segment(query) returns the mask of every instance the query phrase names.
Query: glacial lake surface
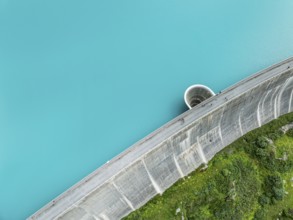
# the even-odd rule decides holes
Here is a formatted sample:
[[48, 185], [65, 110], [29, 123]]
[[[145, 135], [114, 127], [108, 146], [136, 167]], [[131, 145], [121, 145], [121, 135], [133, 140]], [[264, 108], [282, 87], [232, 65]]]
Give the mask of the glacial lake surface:
[[12, 220], [25, 219], [61, 193], [137, 141], [186, 110], [183, 100], [183, 93], [188, 86], [196, 83], [207, 85], [217, 93], [244, 78], [258, 71], [293, 55], [293, 0], [249, 0], [245, 1], [225, 0], [132, 0], [116, 1], [89, 0], [85, 1], [67, 0], [52, 0], [48, 1], [32, 0], [0, 0], [0, 220]]

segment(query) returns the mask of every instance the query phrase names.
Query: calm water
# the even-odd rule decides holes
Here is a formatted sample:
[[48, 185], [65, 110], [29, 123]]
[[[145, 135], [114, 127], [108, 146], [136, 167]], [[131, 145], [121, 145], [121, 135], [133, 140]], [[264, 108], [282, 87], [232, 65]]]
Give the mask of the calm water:
[[293, 0], [254, 0], [246, 1], [224, 0], [156, 0], [94, 1], [52, 0], [48, 1], [32, 0], [0, 0], [0, 220], [23, 219], [30, 215], [69, 187], [141, 138], [184, 111], [183, 92], [190, 84], [199, 83], [207, 85], [217, 92], [253, 73], [281, 60], [293, 55]]

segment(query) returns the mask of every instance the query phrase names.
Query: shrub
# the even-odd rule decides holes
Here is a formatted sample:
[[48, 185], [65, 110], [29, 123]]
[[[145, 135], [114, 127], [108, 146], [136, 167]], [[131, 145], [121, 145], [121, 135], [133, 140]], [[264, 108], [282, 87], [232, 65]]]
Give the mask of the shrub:
[[293, 128], [292, 128], [290, 129], [286, 132], [286, 134], [287, 136], [292, 137], [293, 137]]
[[255, 142], [255, 145], [260, 148], [267, 148], [265, 147], [269, 146], [269, 142], [268, 141], [265, 137], [261, 136], [262, 137], [258, 137]]
[[284, 197], [285, 193], [283, 188], [279, 188], [273, 187], [273, 191], [272, 189], [274, 197], [276, 200], [282, 200]]
[[286, 160], [278, 160], [276, 164], [275, 163], [276, 169], [277, 170], [282, 173], [287, 172], [293, 169], [293, 161], [289, 159], [288, 160], [284, 161]]
[[287, 217], [287, 219], [293, 219], [293, 208], [290, 208], [286, 210], [284, 209], [282, 213], [282, 217]]
[[231, 173], [228, 169], [224, 169], [221, 171], [222, 175], [226, 177], [230, 175]]
[[255, 150], [255, 156], [258, 158], [264, 158], [268, 157], [268, 152], [265, 150], [267, 149], [257, 148]]
[[283, 132], [279, 130], [275, 132], [273, 132], [268, 134], [268, 138], [274, 141], [281, 137], [283, 134]]
[[270, 203], [270, 198], [264, 195], [261, 195], [258, 200], [259, 204], [263, 206]]
[[254, 220], [264, 220], [265, 218], [265, 211], [263, 209], [259, 209], [255, 212], [254, 216]]
[[275, 203], [274, 199], [275, 200], [281, 200], [284, 198], [285, 192], [282, 180], [280, 176], [278, 175], [270, 175], [266, 177], [265, 182], [265, 186], [264, 190], [265, 192], [265, 196], [269, 197], [271, 200], [271, 204]]

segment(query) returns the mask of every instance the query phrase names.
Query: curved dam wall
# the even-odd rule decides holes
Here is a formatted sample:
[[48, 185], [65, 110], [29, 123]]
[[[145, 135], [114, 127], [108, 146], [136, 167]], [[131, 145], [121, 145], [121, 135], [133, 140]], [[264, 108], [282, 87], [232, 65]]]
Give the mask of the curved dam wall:
[[180, 178], [184, 177], [204, 163], [208, 162], [216, 153], [246, 133], [276, 118], [293, 110], [292, 94], [293, 84], [293, 57], [273, 66], [246, 79], [201, 103], [195, 107], [179, 116], [137, 143], [85, 178], [33, 215], [28, 219], [70, 219], [97, 220], [120, 219], [143, 205], [156, 195], [163, 192]]

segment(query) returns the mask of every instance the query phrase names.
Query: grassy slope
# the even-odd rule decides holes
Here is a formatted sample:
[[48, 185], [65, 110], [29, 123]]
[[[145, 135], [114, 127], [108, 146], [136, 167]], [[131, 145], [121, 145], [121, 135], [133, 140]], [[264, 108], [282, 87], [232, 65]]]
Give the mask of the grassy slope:
[[[267, 213], [267, 216], [276, 217], [278, 216], [279, 212], [283, 209], [288, 210], [289, 208], [293, 208], [293, 181], [291, 180], [293, 177], [293, 171], [289, 172], [287, 172], [281, 175], [284, 181], [285, 190], [286, 190], [288, 194], [286, 196], [284, 200], [280, 202], [273, 206], [271, 206]], [[278, 152], [279, 155], [283, 155], [284, 152], [288, 152], [292, 159], [293, 155], [293, 137], [283, 136], [276, 141], [275, 144], [277, 146]]]
[[[150, 201], [144, 206], [129, 215], [124, 219], [184, 219], [217, 219], [277, 219], [291, 219], [291, 209], [293, 209], [293, 184], [292, 180], [293, 174], [293, 138], [286, 135], [280, 135], [279, 128], [284, 125], [293, 122], [293, 113], [284, 116], [260, 128], [250, 132], [227, 147], [219, 153], [210, 161], [207, 169], [203, 171], [199, 168], [188, 176], [178, 181], [161, 196], [157, 196]], [[266, 138], [274, 140], [274, 144], [269, 144]], [[279, 158], [289, 157], [284, 161]]]

